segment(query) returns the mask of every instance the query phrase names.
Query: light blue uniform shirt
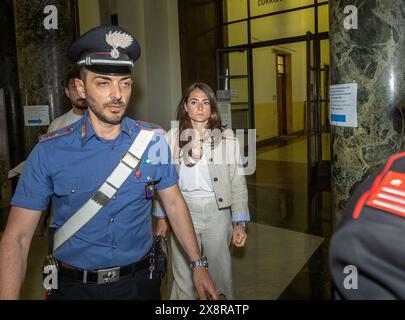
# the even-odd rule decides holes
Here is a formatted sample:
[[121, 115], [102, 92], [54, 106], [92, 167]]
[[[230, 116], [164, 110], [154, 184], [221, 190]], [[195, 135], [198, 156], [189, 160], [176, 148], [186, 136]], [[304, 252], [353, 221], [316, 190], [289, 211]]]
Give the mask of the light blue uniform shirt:
[[[47, 209], [50, 197], [54, 208], [53, 227], [60, 228], [93, 194], [103, 183], [118, 164], [121, 157], [128, 149], [141, 129], [152, 130], [152, 125], [132, 120], [126, 117], [122, 120], [120, 136], [113, 140], [105, 140], [95, 135], [87, 114], [82, 119], [68, 127], [57, 131], [37, 144], [30, 154], [11, 203], [13, 206], [40, 211]], [[148, 183], [154, 183], [157, 189], [165, 189], [177, 183], [178, 177], [175, 168], [171, 163], [169, 149], [162, 133], [157, 132], [142, 157], [143, 162], [138, 168], [141, 175], [132, 173], [118, 191], [113, 199], [104, 207], [80, 230], [54, 253], [55, 258], [73, 266], [84, 269], [95, 269], [127, 265], [141, 259], [151, 248], [153, 237], [151, 218], [152, 200], [146, 198], [145, 187]]]

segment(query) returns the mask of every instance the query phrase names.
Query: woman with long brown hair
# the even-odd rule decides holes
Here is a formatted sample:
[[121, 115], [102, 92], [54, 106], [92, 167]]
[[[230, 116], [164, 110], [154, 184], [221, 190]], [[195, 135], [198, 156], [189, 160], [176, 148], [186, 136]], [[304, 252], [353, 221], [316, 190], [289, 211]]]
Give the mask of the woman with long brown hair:
[[[179, 187], [188, 206], [199, 244], [209, 266], [209, 271], [216, 285], [218, 294], [223, 294], [228, 299], [234, 299], [231, 267], [230, 244], [240, 247], [244, 246], [247, 236], [245, 228], [245, 223], [250, 220], [247, 191], [241, 160], [238, 141], [231, 130], [223, 128], [220, 115], [214, 93], [210, 87], [203, 83], [194, 83], [186, 91], [178, 107], [177, 116], [179, 127], [168, 134], [168, 139], [179, 176]], [[208, 266], [205, 262], [198, 265], [191, 265], [174, 235], [171, 235], [172, 263], [174, 279], [171, 295], [171, 299], [195, 299], [197, 295], [193, 287], [192, 277], [196, 269]], [[166, 219], [159, 219], [157, 227], [157, 234], [167, 234], [168, 227]], [[157, 205], [154, 215], [164, 217], [164, 211]]]

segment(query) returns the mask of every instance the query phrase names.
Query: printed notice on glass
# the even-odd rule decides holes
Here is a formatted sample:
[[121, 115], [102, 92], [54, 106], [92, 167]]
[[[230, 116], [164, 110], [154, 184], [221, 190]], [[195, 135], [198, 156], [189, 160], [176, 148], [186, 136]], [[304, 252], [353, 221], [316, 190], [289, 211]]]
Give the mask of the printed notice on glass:
[[357, 83], [347, 83], [349, 84], [330, 85], [330, 120], [331, 124], [336, 126], [353, 127], [358, 127], [357, 114], [357, 95], [358, 87]]
[[49, 111], [49, 106], [47, 105], [36, 105], [34, 106], [24, 106], [24, 114], [25, 126], [46, 126], [50, 124]]

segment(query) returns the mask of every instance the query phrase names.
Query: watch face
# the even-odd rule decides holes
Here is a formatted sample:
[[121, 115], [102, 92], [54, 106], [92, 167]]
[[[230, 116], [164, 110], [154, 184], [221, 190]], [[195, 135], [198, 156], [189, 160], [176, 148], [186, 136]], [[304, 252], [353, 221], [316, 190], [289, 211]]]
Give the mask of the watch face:
[[238, 222], [237, 221], [236, 226], [243, 226], [241, 227], [246, 228], [246, 222], [242, 221], [244, 222]]
[[191, 263], [190, 265], [192, 269], [196, 267], [203, 267], [207, 269], [208, 267], [208, 262], [207, 257], [203, 256], [202, 258], [192, 262]]

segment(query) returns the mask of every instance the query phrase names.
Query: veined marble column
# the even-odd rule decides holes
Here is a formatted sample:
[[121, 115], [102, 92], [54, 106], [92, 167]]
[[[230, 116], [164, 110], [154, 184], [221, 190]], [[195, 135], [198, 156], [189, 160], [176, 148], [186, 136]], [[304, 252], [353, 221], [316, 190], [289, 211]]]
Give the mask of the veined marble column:
[[[66, 52], [76, 36], [76, 9], [74, 0], [19, 0], [14, 2], [14, 6], [18, 67], [21, 101], [21, 113], [24, 105], [49, 105], [51, 120], [69, 110], [70, 107], [65, 98], [63, 82], [70, 65]], [[28, 154], [36, 143], [40, 134], [46, 131], [46, 127], [25, 127], [25, 153]], [[44, 25], [45, 18], [51, 14], [48, 10], [45, 14], [44, 10], [49, 4], [57, 8], [57, 29], [46, 29]]]
[[[331, 84], [358, 83], [358, 128], [333, 127], [332, 193], [334, 200], [334, 208], [335, 226], [340, 222], [342, 210], [354, 189], [381, 164], [391, 156], [405, 147], [405, 32], [405, 12], [403, 0], [335, 0], [329, 1], [330, 13]], [[345, 30], [344, 19], [348, 16], [344, 12], [344, 8], [349, 5], [355, 5], [358, 10], [358, 29]]]

